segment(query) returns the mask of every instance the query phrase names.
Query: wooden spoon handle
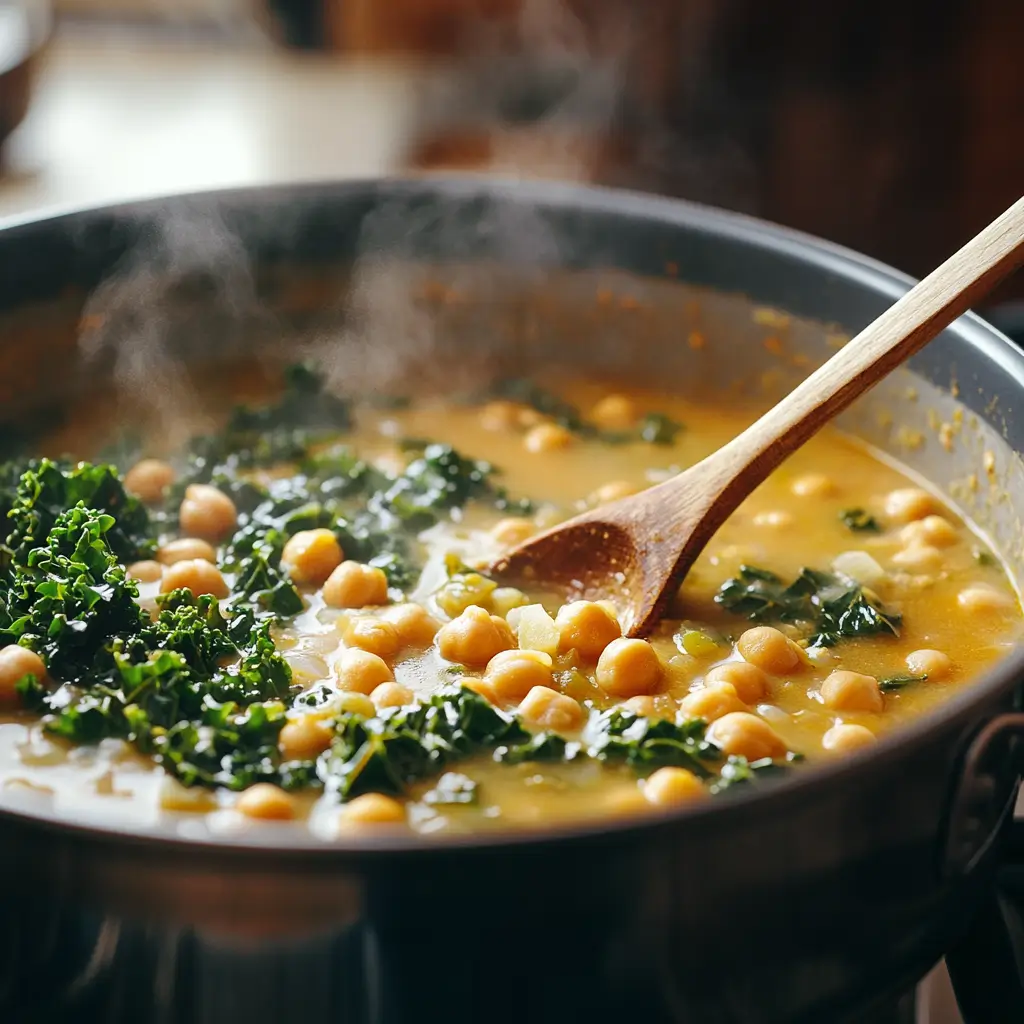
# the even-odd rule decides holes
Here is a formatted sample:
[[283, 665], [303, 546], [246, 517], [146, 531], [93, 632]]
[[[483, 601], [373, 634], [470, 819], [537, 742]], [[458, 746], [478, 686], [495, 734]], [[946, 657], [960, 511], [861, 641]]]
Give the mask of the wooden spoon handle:
[[740, 486], [746, 494], [840, 411], [858, 398], [970, 308], [975, 300], [985, 295], [999, 280], [1024, 261], [1024, 201], [1023, 197], [887, 310], [759, 420], [713, 456], [722, 482], [735, 477], [731, 487]]

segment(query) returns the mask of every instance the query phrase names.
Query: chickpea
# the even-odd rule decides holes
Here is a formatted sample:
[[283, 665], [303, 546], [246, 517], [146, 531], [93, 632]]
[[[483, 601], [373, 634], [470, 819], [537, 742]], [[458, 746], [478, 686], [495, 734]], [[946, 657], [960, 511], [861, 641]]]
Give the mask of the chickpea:
[[655, 702], [655, 698], [649, 695], [639, 695], [628, 699], [621, 704], [622, 709], [631, 712], [637, 716], [649, 718], [657, 716], [657, 707]]
[[460, 681], [462, 686], [476, 693], [490, 703], [498, 705], [502, 703], [501, 699], [491, 684], [478, 677], [463, 677]]
[[376, 708], [370, 699], [365, 694], [354, 691], [342, 691], [335, 695], [325, 708], [306, 713], [318, 717], [330, 718], [339, 713], [348, 713], [357, 714], [367, 718], [373, 717], [376, 712]]
[[784, 529], [790, 527], [794, 521], [793, 515], [784, 510], [768, 510], [757, 513], [752, 520], [754, 526], [772, 529]]
[[414, 703], [415, 696], [412, 690], [405, 686], [396, 682], [383, 682], [376, 687], [371, 694], [371, 699], [376, 709], [380, 710], [391, 707], [402, 707]]
[[861, 673], [845, 670], [834, 670], [821, 684], [820, 692], [825, 705], [836, 710], [881, 712], [884, 706], [883, 696], [875, 677]]
[[352, 800], [343, 807], [341, 813], [341, 824], [355, 826], [369, 825], [384, 825], [405, 823], [405, 807], [398, 801], [381, 793], [366, 793]]
[[143, 583], [152, 583], [160, 580], [163, 572], [163, 567], [159, 562], [151, 560], [143, 560], [132, 564], [127, 567], [127, 575], [131, 578]]
[[837, 723], [828, 730], [822, 737], [822, 747], [827, 751], [837, 753], [848, 753], [873, 744], [876, 739], [871, 730], [862, 725], [850, 723]]
[[608, 643], [598, 660], [595, 675], [596, 684], [609, 695], [624, 698], [651, 693], [657, 688], [662, 678], [663, 670], [657, 654], [646, 640], [620, 637]]
[[348, 648], [339, 652], [334, 664], [334, 675], [340, 689], [368, 695], [381, 683], [393, 680], [393, 673], [385, 661], [377, 655], [357, 648]]
[[382, 605], [387, 603], [387, 578], [381, 569], [352, 561], [344, 561], [331, 572], [323, 586], [323, 597], [326, 604], [331, 607], [342, 608], [359, 608], [374, 605]]
[[1008, 594], [985, 585], [979, 584], [969, 586], [960, 591], [957, 596], [957, 603], [965, 613], [981, 615], [1009, 611], [1016, 607], [1016, 601]]
[[737, 640], [737, 649], [744, 660], [756, 666], [770, 675], [780, 675], [794, 670], [801, 663], [801, 653], [799, 647], [789, 638], [779, 630], [768, 626], [760, 626], [745, 631]]
[[495, 654], [488, 663], [484, 675], [484, 682], [488, 683], [502, 701], [513, 702], [523, 700], [534, 687], [550, 687], [552, 683], [551, 658], [541, 652], [529, 650], [507, 650]]
[[952, 669], [951, 659], [943, 652], [933, 649], [921, 649], [912, 652], [906, 656], [905, 661], [909, 671], [915, 675], [926, 675], [930, 681], [940, 680], [948, 676]]
[[473, 666], [486, 665], [497, 653], [515, 648], [515, 639], [506, 621], [490, 614], [478, 605], [470, 605], [457, 617], [443, 626], [437, 634], [437, 642], [440, 655], [447, 660]]
[[278, 787], [265, 783], [257, 783], [244, 791], [237, 801], [236, 808], [240, 813], [252, 818], [268, 820], [291, 820], [295, 815], [294, 801], [290, 795]]
[[147, 504], [155, 504], [162, 500], [167, 489], [175, 480], [175, 472], [169, 464], [161, 460], [153, 459], [143, 459], [137, 463], [124, 475], [124, 488]]
[[287, 541], [282, 552], [281, 565], [295, 584], [320, 587], [341, 563], [344, 556], [340, 545], [333, 532], [328, 529], [322, 528], [298, 532]]
[[899, 567], [913, 572], [924, 573], [937, 569], [943, 564], [943, 557], [939, 549], [929, 544], [917, 543], [909, 546], [895, 553], [892, 557], [892, 562]]
[[763, 670], [754, 664], [743, 661], [735, 661], [719, 665], [709, 670], [704, 677], [704, 685], [727, 683], [732, 685], [741, 701], [748, 705], [754, 705], [762, 701], [768, 694], [768, 680]]
[[885, 501], [885, 511], [887, 516], [895, 522], [906, 523], [922, 519], [935, 513], [938, 509], [937, 503], [931, 494], [920, 488], [905, 488], [893, 491], [888, 494]]
[[534, 453], [542, 453], [566, 448], [572, 443], [573, 437], [570, 431], [556, 423], [541, 423], [529, 430], [524, 438], [524, 445], [527, 451]]
[[498, 545], [507, 548], [514, 547], [524, 542], [536, 532], [536, 526], [530, 519], [519, 517], [510, 517], [501, 520], [490, 530], [491, 536]]
[[20, 700], [15, 685], [27, 675], [31, 675], [38, 681], [46, 677], [46, 669], [42, 659], [34, 652], [16, 643], [0, 648], [0, 707], [16, 705]]
[[172, 565], [181, 561], [189, 561], [201, 559], [212, 563], [216, 563], [216, 552], [212, 545], [205, 541], [197, 538], [181, 538], [170, 542], [161, 547], [157, 554], [157, 560], [164, 565]]
[[830, 496], [836, 492], [836, 486], [833, 480], [824, 474], [812, 473], [801, 476], [792, 482], [791, 489], [793, 494], [800, 497], [810, 497], [821, 498]]
[[749, 761], [755, 761], [764, 758], [777, 758], [783, 756], [786, 751], [785, 743], [768, 723], [754, 714], [747, 712], [732, 712], [713, 722], [707, 732], [707, 739], [719, 747], [728, 754], [745, 757]]
[[402, 646], [423, 649], [431, 645], [440, 627], [440, 623], [420, 605], [413, 603], [405, 603], [388, 608], [380, 617], [395, 628]]
[[384, 659], [391, 658], [402, 647], [397, 629], [391, 623], [373, 617], [359, 616], [349, 621], [344, 631], [344, 638], [349, 647], [361, 649]]
[[311, 714], [303, 714], [286, 722], [278, 736], [278, 745], [284, 760], [309, 760], [317, 757], [330, 746], [333, 736], [332, 730], [328, 722]]
[[217, 567], [202, 559], [177, 562], [167, 568], [163, 575], [160, 589], [162, 593], [169, 593], [180, 588], [188, 589], [196, 596], [211, 595], [219, 599], [227, 597], [229, 593], [229, 588], [223, 576]]
[[562, 651], [576, 650], [584, 661], [596, 661], [609, 644], [621, 636], [621, 628], [615, 616], [606, 608], [598, 603], [587, 601], [576, 601], [562, 606], [556, 614], [555, 624], [559, 631], [559, 646]]
[[917, 545], [929, 545], [936, 548], [950, 547], [959, 541], [959, 534], [955, 526], [942, 516], [938, 515], [928, 515], [922, 519], [911, 522], [904, 526], [900, 532], [900, 540], [905, 546], [910, 547]]
[[600, 486], [590, 497], [590, 503], [598, 506], [608, 504], [636, 494], [641, 488], [627, 481], [618, 480], [609, 482]]
[[552, 730], [559, 733], [573, 732], [582, 726], [584, 719], [584, 712], [580, 705], [570, 697], [544, 685], [537, 685], [530, 689], [521, 702], [519, 708], [520, 715], [527, 721], [540, 728]]
[[479, 423], [482, 428], [490, 432], [504, 432], [514, 430], [519, 424], [521, 407], [514, 402], [503, 400], [496, 400], [488, 403], [481, 408], [479, 415]]
[[601, 399], [593, 408], [591, 412], [591, 418], [595, 424], [605, 429], [618, 430], [627, 429], [635, 423], [637, 416], [637, 412], [634, 402], [625, 395], [617, 394], [610, 394]]
[[718, 682], [692, 692], [680, 701], [679, 710], [687, 719], [699, 718], [711, 723], [729, 713], [747, 711], [747, 706], [738, 696], [732, 684], [725, 682]]
[[225, 494], [213, 486], [202, 484], [192, 484], [185, 490], [185, 497], [179, 509], [179, 522], [184, 533], [212, 541], [220, 541], [233, 531], [237, 523], [237, 510], [233, 501]]
[[643, 795], [649, 803], [658, 806], [674, 806], [707, 796], [707, 791], [701, 781], [691, 772], [683, 768], [670, 766], [658, 769], [644, 782]]

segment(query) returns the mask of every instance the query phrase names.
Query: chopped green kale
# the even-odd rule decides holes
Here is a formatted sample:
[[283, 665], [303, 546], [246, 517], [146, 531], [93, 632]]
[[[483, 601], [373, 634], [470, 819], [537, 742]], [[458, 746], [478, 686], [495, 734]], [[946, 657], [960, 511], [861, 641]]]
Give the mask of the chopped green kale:
[[862, 508], [852, 508], [841, 511], [839, 515], [840, 520], [851, 532], [872, 533], [878, 533], [882, 531], [876, 519]]
[[847, 578], [806, 568], [788, 585], [773, 572], [751, 566], [741, 566], [738, 576], [725, 581], [714, 599], [725, 608], [752, 621], [765, 622], [773, 621], [806, 626], [810, 629], [809, 646], [832, 646], [846, 638], [876, 635], [899, 635], [901, 616], [887, 610], [859, 584]]

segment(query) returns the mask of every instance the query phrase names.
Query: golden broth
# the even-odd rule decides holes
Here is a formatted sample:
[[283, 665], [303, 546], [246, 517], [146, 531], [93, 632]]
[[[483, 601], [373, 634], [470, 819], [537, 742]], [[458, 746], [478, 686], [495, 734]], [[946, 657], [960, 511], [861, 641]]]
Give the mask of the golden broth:
[[[895, 509], [890, 494], [922, 485], [866, 448], [835, 431], [825, 431], [781, 467], [742, 505], [703, 553], [651, 642], [659, 658], [661, 677], [655, 691], [637, 705], [658, 719], [680, 716], [680, 703], [704, 689], [705, 675], [715, 666], [741, 660], [735, 643], [752, 624], [715, 601], [719, 588], [745, 564], [764, 568], [789, 581], [805, 566], [829, 572], [834, 563], [881, 568], [869, 584], [885, 607], [903, 615], [899, 635], [864, 636], [815, 650], [791, 669], [767, 673], [764, 697], [741, 705], [768, 724], [787, 749], [813, 763], [844, 752], [824, 749], [823, 740], [836, 725], [861, 725], [877, 737], [929, 711], [976, 678], [1012, 648], [1021, 636], [1021, 614], [1015, 591], [982, 537], [934, 496], [918, 508]], [[500, 466], [500, 482], [512, 496], [535, 499], [538, 511], [527, 529], [539, 529], [613, 493], [639, 489], [697, 461], [738, 433], [753, 416], [741, 408], [683, 403], [669, 395], [630, 394], [637, 416], [650, 410], [667, 414], [686, 425], [671, 446], [569, 438], [563, 447], [536, 444], [537, 415], [526, 408], [423, 405], [401, 410], [360, 410], [356, 429], [340, 439], [360, 454], [392, 468], [409, 459], [396, 442], [406, 436], [450, 443], [463, 454]], [[30, 789], [59, 808], [142, 823], [205, 811], [210, 829], [252, 828], [261, 814], [238, 813], [236, 793], [168, 787], [158, 770], [119, 739], [76, 749], [52, 737], [25, 711], [0, 712], [0, 778], [5, 789]], [[660, 796], [634, 769], [592, 762], [503, 764], [483, 755], [447, 766], [478, 784], [475, 803], [451, 806], [423, 802], [437, 779], [415, 782], [404, 797], [404, 818], [411, 828], [425, 832], [550, 823], [591, 816], [622, 814], [700, 797], [669, 786]], [[328, 608], [319, 587], [305, 587], [306, 610], [273, 632], [301, 685], [345, 688], [336, 666], [350, 618], [387, 617], [387, 606], [351, 610]], [[491, 530], [507, 514], [476, 504], [428, 529], [421, 538], [428, 566], [412, 596], [444, 623], [435, 592], [445, 581], [444, 557], [455, 551], [463, 562], [484, 564], [503, 547]], [[881, 711], [831, 706], [821, 686], [834, 670], [849, 670], [880, 680], [912, 674], [907, 657], [921, 650], [941, 652], [928, 678], [881, 693]], [[454, 682], [435, 643], [386, 655], [393, 678], [417, 701]], [[372, 827], [339, 810], [336, 798], [307, 793], [287, 796], [289, 813], [326, 836], [348, 827]], [[602, 709], [621, 702], [594, 683], [594, 666], [563, 651], [555, 657], [555, 669], [573, 663], [580, 671], [572, 685], [551, 680], [551, 688]], [[587, 415], [608, 394], [606, 387], [578, 384], [564, 393]], [[875, 518], [878, 532], [853, 532], [840, 517], [854, 507]], [[688, 630], [711, 638], [688, 651], [681, 635]], [[553, 616], [561, 603], [557, 596], [536, 594]], [[159, 582], [141, 585], [143, 600], [153, 598]], [[465, 676], [486, 676], [485, 665], [464, 667]], [[804, 632], [782, 625], [787, 636], [802, 640]], [[279, 477], [289, 472], [280, 466], [262, 477]], [[514, 713], [519, 702], [507, 699], [501, 706]]]

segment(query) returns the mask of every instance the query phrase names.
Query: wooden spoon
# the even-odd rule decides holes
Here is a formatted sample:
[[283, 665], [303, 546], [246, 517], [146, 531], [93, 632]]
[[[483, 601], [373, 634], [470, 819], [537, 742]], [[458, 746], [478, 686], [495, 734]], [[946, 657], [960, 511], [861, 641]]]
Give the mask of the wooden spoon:
[[577, 596], [615, 602], [626, 635], [646, 635], [654, 627], [692, 564], [724, 521], [776, 467], [834, 417], [942, 331], [1024, 259], [1024, 197], [876, 319], [771, 410], [721, 449], [678, 475], [640, 493], [584, 513], [527, 541], [496, 562], [489, 572], [504, 581], [536, 586], [547, 584]]

